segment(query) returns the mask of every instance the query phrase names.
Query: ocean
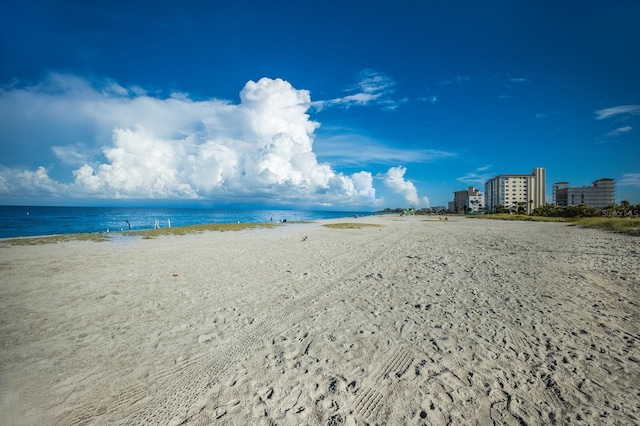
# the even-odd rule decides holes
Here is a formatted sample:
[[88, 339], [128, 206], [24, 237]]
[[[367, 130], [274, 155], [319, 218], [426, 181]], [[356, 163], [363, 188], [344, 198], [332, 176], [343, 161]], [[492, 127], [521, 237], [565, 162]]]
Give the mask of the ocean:
[[206, 224], [237, 223], [263, 223], [282, 220], [293, 221], [308, 221], [324, 219], [369, 215], [372, 213], [292, 210], [264, 210], [177, 208], [71, 207], [23, 206], [0, 206], [0, 238], [39, 236], [61, 234], [109, 232], [153, 229], [156, 225], [160, 227]]

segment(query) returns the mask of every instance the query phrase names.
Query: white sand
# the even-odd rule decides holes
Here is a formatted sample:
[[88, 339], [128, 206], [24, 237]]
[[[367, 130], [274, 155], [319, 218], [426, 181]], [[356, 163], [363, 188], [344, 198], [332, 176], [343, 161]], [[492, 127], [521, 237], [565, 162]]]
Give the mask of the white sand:
[[0, 245], [0, 425], [163, 424], [293, 424], [546, 424], [640, 424], [640, 239], [557, 224], [460, 219], [444, 221], [388, 216], [347, 220], [383, 226], [358, 229], [328, 229], [319, 223], [255, 230], [97, 243], [80, 241], [27, 247]]

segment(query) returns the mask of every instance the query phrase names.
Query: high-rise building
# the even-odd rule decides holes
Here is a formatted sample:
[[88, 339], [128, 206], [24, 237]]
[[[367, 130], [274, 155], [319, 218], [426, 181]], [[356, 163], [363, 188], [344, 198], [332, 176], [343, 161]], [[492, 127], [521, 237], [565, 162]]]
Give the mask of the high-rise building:
[[601, 209], [614, 205], [616, 196], [615, 187], [615, 179], [603, 178], [593, 182], [592, 186], [574, 187], [569, 187], [568, 182], [556, 182], [553, 186], [553, 203], [559, 206], [567, 206], [583, 204], [594, 208]]
[[450, 210], [457, 212], [462, 211], [476, 213], [483, 209], [484, 205], [484, 198], [481, 192], [477, 189], [473, 187], [469, 187], [465, 190], [457, 191], [454, 192], [453, 208]]
[[518, 210], [521, 206], [529, 215], [533, 209], [545, 205], [546, 201], [546, 172], [545, 168], [534, 168], [531, 174], [502, 174], [491, 179], [485, 183], [485, 208], [487, 212], [492, 212], [500, 205], [509, 210]]

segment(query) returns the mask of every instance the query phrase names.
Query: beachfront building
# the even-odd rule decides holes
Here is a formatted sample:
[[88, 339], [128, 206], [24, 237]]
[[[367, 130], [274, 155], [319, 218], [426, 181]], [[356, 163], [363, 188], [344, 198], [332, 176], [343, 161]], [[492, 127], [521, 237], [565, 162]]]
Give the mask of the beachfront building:
[[447, 207], [445, 206], [434, 206], [430, 207], [426, 207], [421, 209], [420, 212], [426, 214], [431, 214], [442, 213], [447, 211]]
[[531, 174], [502, 174], [491, 179], [485, 183], [485, 192], [484, 196], [485, 208], [486, 212], [494, 212], [498, 206], [502, 206], [506, 209], [512, 211], [517, 211], [522, 209], [529, 215], [534, 208], [546, 205], [546, 172], [545, 168], [534, 168]]
[[602, 178], [593, 182], [591, 186], [575, 187], [569, 187], [568, 182], [556, 182], [553, 186], [553, 203], [559, 206], [567, 206], [583, 204], [598, 209], [602, 209], [615, 204], [616, 193], [615, 188], [615, 180], [610, 178]]
[[454, 192], [454, 199], [450, 210], [456, 212], [473, 213], [477, 213], [484, 208], [484, 196], [480, 191], [473, 187], [469, 187], [465, 190], [457, 191]]

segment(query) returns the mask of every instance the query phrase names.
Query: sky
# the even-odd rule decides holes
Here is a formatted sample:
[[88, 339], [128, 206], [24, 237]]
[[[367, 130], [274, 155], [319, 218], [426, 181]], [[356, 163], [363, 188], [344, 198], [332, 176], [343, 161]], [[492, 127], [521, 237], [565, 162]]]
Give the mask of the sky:
[[548, 203], [554, 182], [565, 181], [572, 187], [587, 186], [599, 178], [615, 178], [618, 201], [640, 202], [640, 2], [635, 0], [499, 1], [330, 1], [87, 1], [3, 0], [0, 6], [0, 204], [36, 205], [237, 206], [373, 211], [385, 208], [446, 206], [455, 192], [473, 186], [483, 191], [486, 180], [501, 174], [528, 174], [536, 167], [546, 167]]

